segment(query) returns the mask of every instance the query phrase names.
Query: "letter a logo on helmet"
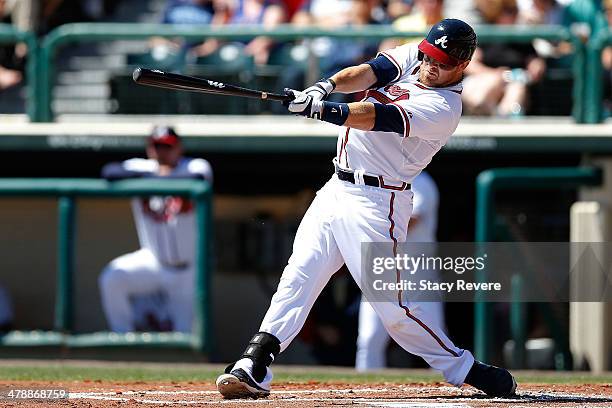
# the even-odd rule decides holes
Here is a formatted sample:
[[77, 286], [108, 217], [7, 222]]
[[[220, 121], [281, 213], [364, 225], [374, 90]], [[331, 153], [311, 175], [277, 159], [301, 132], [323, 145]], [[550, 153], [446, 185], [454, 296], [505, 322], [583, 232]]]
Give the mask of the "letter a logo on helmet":
[[422, 59], [422, 54], [426, 54], [441, 63], [449, 65], [456, 66], [463, 62], [471, 59], [476, 48], [477, 44], [477, 37], [472, 27], [463, 21], [456, 19], [444, 19], [433, 26], [427, 35], [418, 46], [420, 53], [419, 58]]
[[447, 40], [447, 36], [445, 35], [441, 37], [440, 38], [435, 40], [435, 44], [438, 45], [439, 45], [443, 48], [447, 48], [447, 44], [446, 46]]

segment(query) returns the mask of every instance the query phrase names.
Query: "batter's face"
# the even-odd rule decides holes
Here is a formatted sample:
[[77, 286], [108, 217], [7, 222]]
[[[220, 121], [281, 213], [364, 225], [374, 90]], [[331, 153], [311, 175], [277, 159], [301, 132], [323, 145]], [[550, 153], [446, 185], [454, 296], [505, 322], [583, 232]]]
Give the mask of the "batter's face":
[[469, 61], [463, 62], [457, 66], [454, 66], [441, 63], [432, 57], [425, 55], [424, 56], [419, 73], [419, 81], [424, 84], [431, 87], [444, 87], [459, 81], [462, 78], [463, 72], [469, 63]]

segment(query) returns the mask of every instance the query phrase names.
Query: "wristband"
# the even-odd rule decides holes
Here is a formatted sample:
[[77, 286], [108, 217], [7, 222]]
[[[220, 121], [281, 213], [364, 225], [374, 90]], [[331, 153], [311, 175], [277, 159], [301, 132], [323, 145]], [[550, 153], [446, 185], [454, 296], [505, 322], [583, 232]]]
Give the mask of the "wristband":
[[326, 102], [322, 102], [323, 104], [322, 115], [321, 120], [341, 126], [345, 123], [349, 116], [350, 111], [348, 104], [344, 103]]

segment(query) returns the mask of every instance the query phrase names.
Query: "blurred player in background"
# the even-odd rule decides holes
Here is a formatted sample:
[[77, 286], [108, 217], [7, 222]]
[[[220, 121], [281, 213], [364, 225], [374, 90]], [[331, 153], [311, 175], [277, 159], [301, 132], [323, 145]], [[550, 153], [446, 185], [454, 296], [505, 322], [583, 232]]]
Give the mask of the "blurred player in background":
[[[133, 198], [132, 207], [141, 249], [115, 259], [106, 266], [99, 279], [103, 307], [110, 329], [117, 332], [127, 332], [137, 330], [152, 330], [190, 332], [192, 323], [195, 267], [195, 216], [193, 202], [182, 197], [155, 197]], [[147, 142], [147, 159], [136, 158], [120, 163], [112, 163], [105, 166], [102, 171], [103, 177], [111, 181], [132, 178], [181, 178], [202, 179], [212, 182], [212, 168], [205, 159], [184, 158], [180, 136], [171, 127], [155, 127]]]
[[[428, 173], [423, 171], [412, 181], [413, 201], [413, 211], [409, 222], [406, 242], [419, 243], [431, 243], [436, 241], [436, 234], [438, 218], [439, 193], [435, 182]], [[382, 322], [369, 302], [363, 298], [360, 306], [356, 361], [355, 366], [358, 371], [381, 369], [386, 367], [386, 351], [390, 338], [386, 331]], [[435, 320], [437, 327], [444, 327], [444, 311], [442, 302], [426, 301], [422, 302], [412, 302], [413, 306], [428, 310], [427, 314]], [[427, 247], [419, 248], [419, 255], [425, 250], [434, 249]]]

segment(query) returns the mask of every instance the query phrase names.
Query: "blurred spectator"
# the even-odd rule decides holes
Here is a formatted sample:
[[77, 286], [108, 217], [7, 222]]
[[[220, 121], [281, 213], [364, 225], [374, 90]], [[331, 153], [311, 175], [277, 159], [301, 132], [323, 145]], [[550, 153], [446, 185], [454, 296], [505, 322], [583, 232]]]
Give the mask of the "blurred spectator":
[[[403, 31], [426, 31], [430, 27], [444, 18], [443, 14], [444, 0], [415, 0], [414, 4], [414, 8], [411, 14], [400, 17], [393, 22], [393, 27], [398, 30]], [[412, 42], [417, 40], [417, 38], [410, 38], [406, 39], [390, 39], [386, 41], [381, 45], [381, 49], [389, 49], [407, 43]]]
[[[378, 41], [360, 38], [348, 41], [339, 39], [332, 40], [328, 54], [321, 61], [320, 65], [323, 77], [329, 77], [340, 70], [349, 66], [356, 65], [369, 59], [375, 56], [378, 46]], [[352, 5], [348, 14], [350, 18], [345, 26], [353, 28], [361, 26], [379, 24], [373, 18], [373, 10], [375, 6], [371, 1], [365, 0], [351, 0]]]
[[471, 25], [475, 25], [482, 24], [482, 20], [480, 15], [477, 10], [475, 3], [475, 0], [466, 0], [458, 1], [445, 1], [444, 14], [446, 16], [451, 16], [454, 18], [460, 19], [467, 22]]
[[[612, 46], [608, 46], [603, 50], [602, 57], [602, 62], [605, 74], [604, 83], [604, 104], [607, 117], [612, 116]], [[608, 27], [612, 27], [612, 0], [604, 0], [604, 7], [607, 19]]]
[[[528, 25], [563, 25], [567, 23], [566, 9], [562, 4], [555, 0], [526, 0], [519, 3], [519, 21]], [[571, 43], [565, 42], [550, 41], [538, 38], [533, 40], [532, 44], [537, 53], [540, 57], [550, 59], [551, 66], [564, 66], [569, 69], [572, 63], [570, 55], [573, 50]]]
[[206, 25], [211, 23], [214, 13], [213, 0], [169, 0], [163, 14], [162, 23], [171, 24], [197, 24]]
[[[481, 115], [520, 116], [525, 114], [528, 97], [528, 85], [540, 81], [546, 69], [546, 62], [537, 55], [532, 44], [492, 43], [480, 46], [476, 51], [466, 71], [467, 76], [464, 81], [464, 90], [462, 96], [466, 109], [469, 113]], [[518, 9], [515, 0], [477, 0], [477, 6], [486, 23], [498, 25], [513, 25], [517, 23], [518, 15]]]
[[443, 0], [416, 0], [414, 4], [414, 9], [412, 14], [400, 17], [394, 21], [393, 26], [399, 30], [406, 31], [425, 31], [426, 29], [444, 18], [443, 14], [444, 2]]
[[525, 4], [525, 8], [520, 8], [520, 16], [519, 20], [527, 24], [542, 25], [542, 24], [551, 25], [559, 25], [564, 23], [564, 9], [562, 5], [555, 0], [533, 0], [529, 3]]
[[352, 2], [349, 0], [305, 0], [300, 10], [293, 16], [292, 23], [297, 26], [316, 26], [331, 29], [345, 26], [349, 23], [350, 17], [349, 13]]
[[[212, 25], [259, 25], [266, 29], [271, 29], [278, 25], [287, 22], [287, 14], [283, 4], [280, 0], [215, 0], [213, 4], [215, 15], [212, 20]], [[243, 51], [248, 55], [252, 56], [256, 64], [265, 64], [275, 43], [272, 39], [264, 36], [259, 36], [244, 45]], [[206, 41], [192, 50], [196, 56], [206, 56], [216, 51], [223, 42], [215, 39], [211, 39]]]
[[302, 7], [302, 4], [307, 0], [283, 0], [283, 3], [287, 13], [287, 20], [290, 21], [298, 10]]
[[[330, 76], [344, 68], [361, 63], [375, 56], [380, 41], [363, 38], [347, 40], [330, 38], [316, 39], [312, 45], [319, 61], [318, 66], [321, 76], [326, 77]], [[368, 0], [348, 0], [348, 10], [343, 18], [338, 17], [333, 24], [337, 24], [345, 20], [343, 25], [335, 28], [348, 27], [357, 27], [366, 25], [377, 24], [377, 21], [373, 20], [373, 16], [376, 3]], [[306, 78], [306, 70], [302, 67], [290, 66], [283, 70], [279, 78], [277, 87], [281, 90], [284, 86], [293, 89], [302, 89], [311, 78]], [[345, 100], [354, 96], [338, 93], [331, 96], [333, 100]], [[339, 0], [336, 7], [344, 7], [345, 0]], [[325, 18], [325, 25], [332, 21]], [[309, 14], [308, 19], [312, 18], [315, 14]], [[315, 23], [322, 20], [308, 20]], [[317, 1], [313, 0], [312, 5]], [[280, 107], [277, 113], [281, 112]]]
[[[183, 197], [156, 196], [132, 199], [132, 208], [141, 249], [115, 259], [106, 266], [99, 279], [99, 283], [103, 307], [110, 329], [117, 332], [140, 331], [171, 331], [190, 332], [192, 324], [196, 250], [195, 243], [196, 236], [194, 207], [191, 201]], [[192, 159], [184, 157], [180, 138], [171, 127], [155, 127], [147, 142], [147, 159], [136, 158], [120, 163], [110, 163], [103, 168], [102, 176], [110, 181], [133, 178], [141, 178], [204, 179], [212, 182], [212, 171], [209, 163], [203, 159]]]
[[34, 32], [38, 35], [44, 35], [60, 25], [68, 23], [96, 21], [107, 17], [113, 14], [120, 2], [126, 0], [11, 0], [14, 4], [14, 23], [21, 30]]
[[[19, 57], [16, 52], [16, 47], [13, 43], [6, 45], [0, 45], [0, 91], [18, 85], [23, 80], [24, 64], [25, 62], [23, 57]], [[6, 24], [12, 24], [12, 21], [8, 4], [6, 0], [0, 0], [0, 22]]]
[[413, 0], [389, 0], [387, 6], [386, 10], [389, 20], [393, 21], [402, 16], [407, 15], [411, 13], [413, 8], [414, 2]]
[[16, 3], [16, 10], [17, 22], [20, 29], [32, 31], [41, 37], [60, 25], [68, 23], [79, 22], [85, 22], [93, 20], [87, 14], [84, 7], [86, 2], [75, 0], [18, 0]]

